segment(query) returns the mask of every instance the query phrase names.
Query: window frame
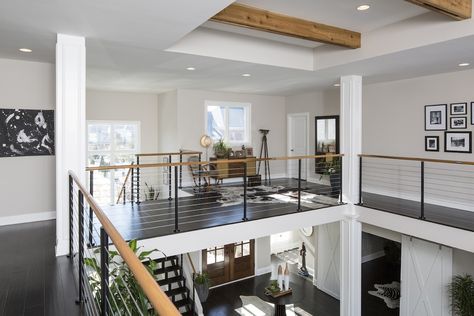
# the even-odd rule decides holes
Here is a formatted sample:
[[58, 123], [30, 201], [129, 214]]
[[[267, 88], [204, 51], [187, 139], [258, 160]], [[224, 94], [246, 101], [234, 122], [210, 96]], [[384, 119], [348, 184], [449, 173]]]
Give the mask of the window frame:
[[[214, 106], [225, 107], [225, 114], [224, 119], [225, 121], [224, 142], [230, 146], [240, 146], [244, 145], [247, 146], [251, 146], [252, 144], [251, 116], [251, 110], [252, 104], [248, 102], [220, 101], [206, 100], [204, 106], [204, 115], [205, 121], [204, 132], [207, 136], [208, 130], [208, 106]], [[241, 107], [245, 109], [245, 131], [246, 139], [242, 142], [229, 141], [229, 108], [234, 107]]]
[[[86, 120], [86, 157], [87, 165], [89, 165], [89, 156], [93, 154], [100, 155], [110, 155], [111, 165], [117, 164], [114, 159], [117, 154], [127, 154], [134, 155], [140, 152], [141, 142], [141, 122], [133, 120], [129, 121], [121, 120]], [[89, 150], [89, 126], [94, 124], [101, 125], [110, 125], [111, 129], [111, 137], [110, 150]], [[135, 143], [136, 145], [134, 150], [117, 150], [116, 145], [114, 139], [114, 126], [118, 125], [136, 125], [137, 131], [135, 138]], [[115, 198], [115, 187], [114, 183], [115, 175], [115, 171], [112, 168], [110, 178], [110, 199], [109, 204], [114, 205], [116, 201]]]

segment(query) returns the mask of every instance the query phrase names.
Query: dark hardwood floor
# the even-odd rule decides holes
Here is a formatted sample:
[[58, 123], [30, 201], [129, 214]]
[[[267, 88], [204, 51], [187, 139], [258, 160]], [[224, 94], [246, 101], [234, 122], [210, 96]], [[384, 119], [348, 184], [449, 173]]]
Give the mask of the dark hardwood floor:
[[[270, 273], [219, 287], [211, 290], [208, 301], [203, 306], [205, 316], [224, 316], [239, 315], [235, 310], [242, 306], [240, 296], [257, 296], [256, 290], [261, 287], [262, 283], [269, 283], [271, 274]], [[295, 275], [291, 273], [290, 280], [295, 286], [296, 290], [300, 291], [299, 293], [300, 299], [293, 305], [302, 309], [313, 316], [339, 316], [339, 301], [316, 288], [312, 282]]]
[[[175, 224], [175, 201], [166, 199], [151, 201], [145, 201], [138, 204], [119, 204], [112, 206], [103, 206], [104, 211], [125, 239], [143, 239], [174, 234]], [[222, 196], [212, 188], [197, 193], [191, 188], [183, 188], [183, 191], [190, 193], [190, 196], [178, 198], [178, 206], [179, 228], [180, 232], [184, 232], [241, 222], [244, 215], [243, 203], [237, 203], [233, 205], [223, 205], [217, 201]], [[247, 210], [247, 220], [254, 220], [290, 214], [297, 212], [297, 179], [272, 179], [272, 186], [282, 186], [278, 192], [283, 194], [294, 193], [288, 201], [261, 203], [253, 203], [250, 194], [248, 199]], [[338, 205], [338, 199], [326, 196], [331, 194], [329, 186], [320, 185], [304, 181], [302, 185], [302, 190], [307, 193], [325, 195], [324, 199], [317, 203], [302, 203], [301, 211], [306, 211]], [[274, 193], [262, 192], [254, 195], [270, 195]], [[239, 184], [229, 184], [226, 186], [239, 186]]]
[[34, 223], [6, 226], [0, 227], [0, 251], [1, 255], [0, 264], [0, 315], [11, 316], [29, 315], [40, 316], [68, 315], [69, 316], [80, 315], [80, 308], [74, 303], [77, 296], [72, 269], [69, 260], [65, 257], [55, 258], [55, 220]]
[[[425, 203], [425, 217], [427, 221], [472, 231], [474, 231], [474, 212], [473, 212]], [[409, 200], [382, 195], [365, 192], [363, 192], [363, 206], [380, 210], [386, 211], [397, 214], [417, 218], [420, 216], [421, 203], [416, 201]]]
[[397, 266], [390, 263], [383, 257], [362, 264], [362, 293], [361, 297], [362, 303], [362, 316], [396, 316], [400, 315], [400, 308], [392, 309], [388, 308], [382, 299], [369, 294], [368, 291], [375, 291], [374, 284], [388, 284], [394, 281], [400, 282], [400, 266]]

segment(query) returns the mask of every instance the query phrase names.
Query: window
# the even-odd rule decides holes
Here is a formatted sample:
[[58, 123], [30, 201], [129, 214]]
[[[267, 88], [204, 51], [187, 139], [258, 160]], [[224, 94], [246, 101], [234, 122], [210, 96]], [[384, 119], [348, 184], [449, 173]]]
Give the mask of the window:
[[250, 134], [250, 103], [244, 103], [222, 102], [210, 101], [206, 101], [206, 133], [215, 141], [222, 139], [227, 143], [231, 145], [248, 145], [251, 143]]
[[[135, 154], [139, 152], [140, 136], [140, 122], [95, 121], [87, 121], [87, 152], [88, 166], [127, 165], [135, 161]], [[107, 170], [95, 172], [94, 181], [94, 195], [99, 203], [107, 203], [114, 204], [122, 186], [128, 170], [124, 169], [120, 170]]]
[[224, 262], [225, 258], [224, 253], [224, 246], [219, 246], [215, 247], [207, 248], [207, 265], [221, 262]]

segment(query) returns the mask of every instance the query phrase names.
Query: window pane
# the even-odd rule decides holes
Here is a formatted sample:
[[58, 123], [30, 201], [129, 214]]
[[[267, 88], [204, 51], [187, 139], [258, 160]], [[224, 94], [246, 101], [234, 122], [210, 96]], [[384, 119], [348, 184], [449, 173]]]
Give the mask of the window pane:
[[[111, 189], [110, 183], [112, 176], [115, 172], [108, 170], [102, 170], [94, 172], [94, 198], [101, 204], [106, 204], [110, 203], [110, 198], [112, 194]], [[106, 166], [110, 165], [110, 155], [92, 154], [88, 156], [89, 166]]]
[[212, 264], [216, 262], [215, 259], [216, 259], [215, 256], [215, 252], [213, 251], [208, 251], [207, 254], [207, 264]]
[[107, 151], [111, 149], [111, 126], [108, 124], [89, 124], [88, 129], [88, 151]]
[[224, 262], [224, 249], [217, 249], [216, 252], [216, 263], [220, 262]]
[[247, 137], [246, 136], [246, 109], [243, 107], [229, 107], [228, 111], [229, 119], [229, 142], [235, 142], [242, 143], [246, 141]]
[[135, 150], [136, 148], [135, 140], [137, 139], [137, 132], [138, 126], [134, 124], [125, 124], [121, 125], [114, 125], [114, 132], [115, 150]]
[[239, 245], [235, 245], [235, 256], [233, 257], [238, 258], [242, 257], [242, 247], [240, 243]]
[[225, 108], [218, 106], [207, 106], [207, 122], [208, 120], [207, 129], [207, 134], [214, 140], [224, 139], [225, 135]]
[[250, 243], [245, 243], [247, 244], [243, 244], [243, 256], [247, 256], [250, 255]]

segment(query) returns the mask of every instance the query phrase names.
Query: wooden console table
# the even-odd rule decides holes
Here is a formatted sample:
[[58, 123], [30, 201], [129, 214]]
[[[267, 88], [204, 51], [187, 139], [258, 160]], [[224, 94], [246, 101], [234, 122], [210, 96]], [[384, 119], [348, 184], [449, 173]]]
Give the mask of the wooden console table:
[[[251, 161], [247, 161], [247, 176], [252, 176], [256, 175], [256, 157], [237, 158], [223, 159], [218, 159], [214, 157], [211, 157], [209, 166], [210, 170], [210, 177], [217, 180], [221, 180], [231, 178], [238, 178], [244, 176], [244, 164], [241, 160], [247, 159]], [[220, 160], [225, 160], [229, 162], [217, 163], [212, 163], [213, 161], [217, 161]]]

